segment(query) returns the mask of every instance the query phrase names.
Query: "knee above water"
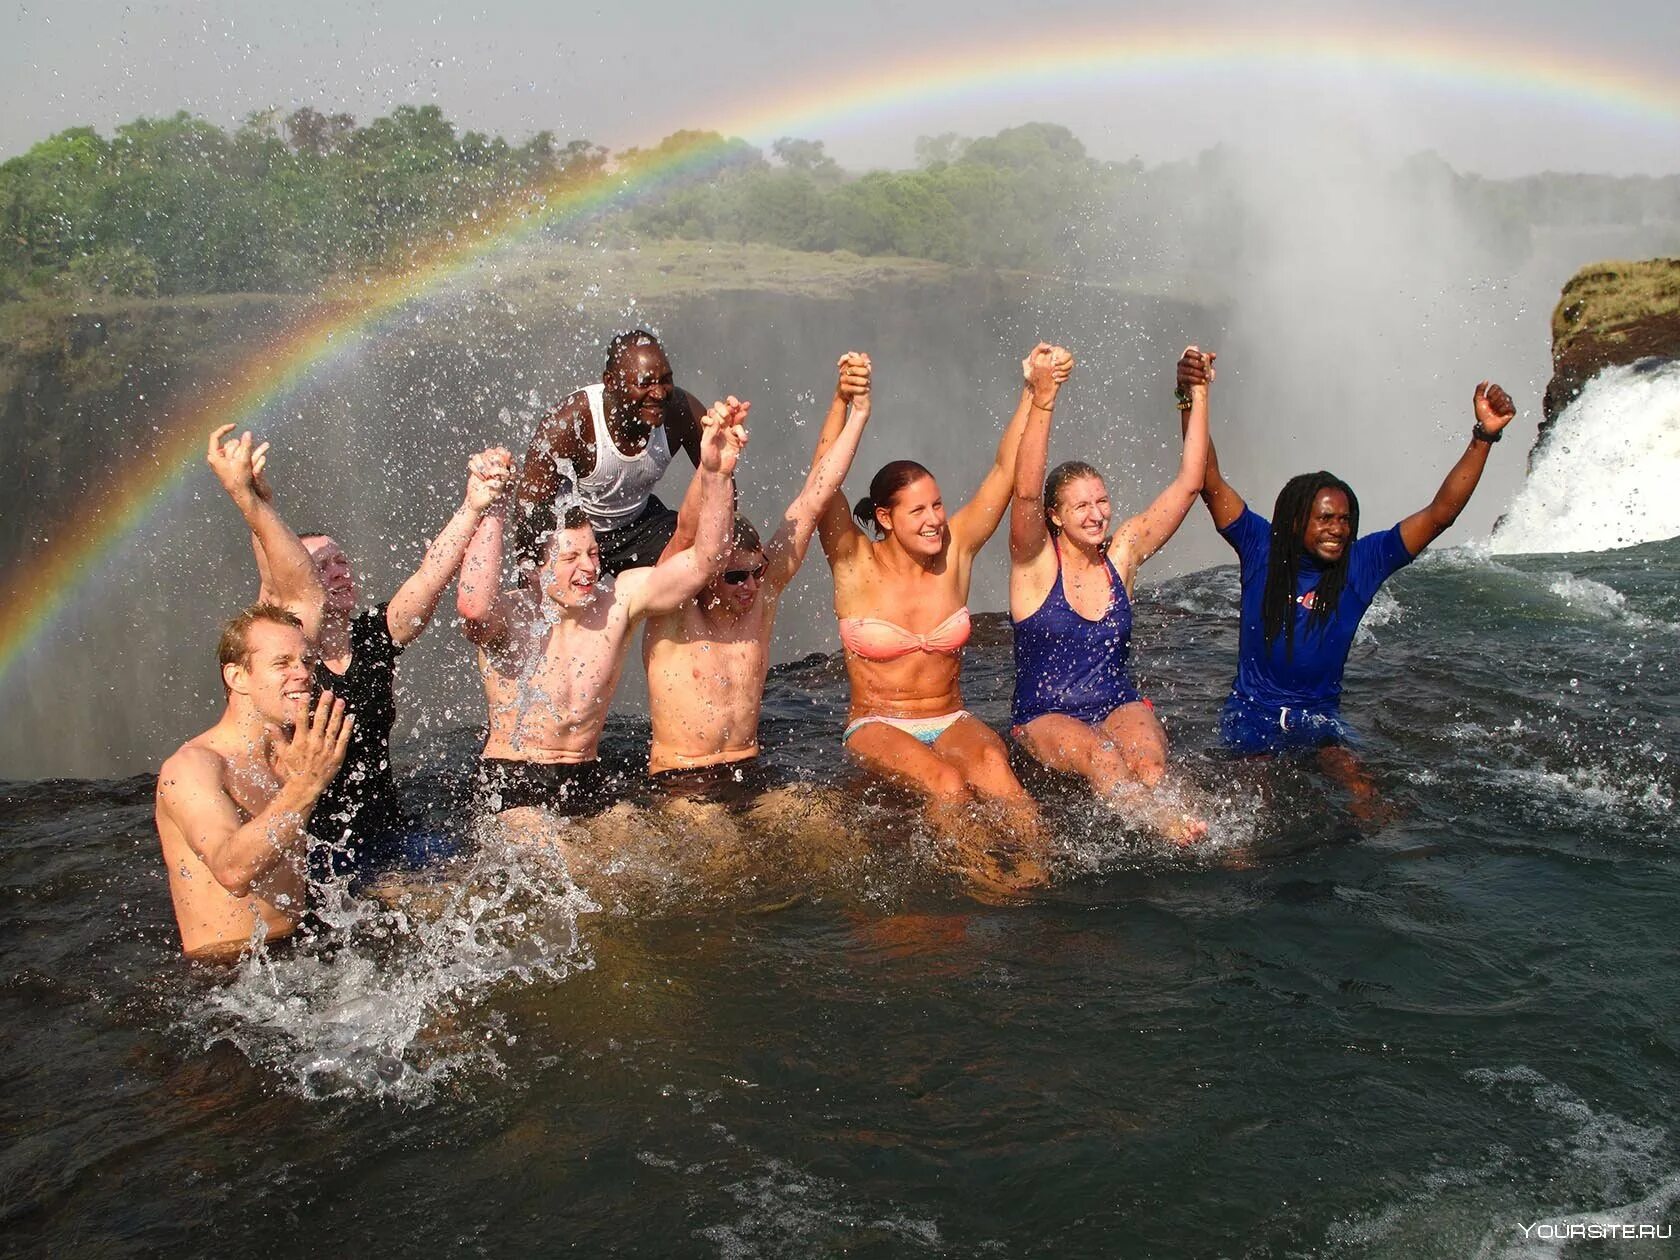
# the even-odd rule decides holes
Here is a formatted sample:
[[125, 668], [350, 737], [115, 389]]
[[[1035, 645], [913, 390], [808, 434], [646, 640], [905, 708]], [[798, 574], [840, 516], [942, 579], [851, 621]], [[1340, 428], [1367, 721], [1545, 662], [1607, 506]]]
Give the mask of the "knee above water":
[[930, 793], [937, 798], [963, 798], [969, 796], [968, 787], [962, 773], [954, 767], [942, 763], [927, 779], [926, 786]]
[[1137, 754], [1132, 768], [1138, 782], [1150, 788], [1157, 786], [1165, 776], [1166, 762], [1163, 754], [1153, 750]]

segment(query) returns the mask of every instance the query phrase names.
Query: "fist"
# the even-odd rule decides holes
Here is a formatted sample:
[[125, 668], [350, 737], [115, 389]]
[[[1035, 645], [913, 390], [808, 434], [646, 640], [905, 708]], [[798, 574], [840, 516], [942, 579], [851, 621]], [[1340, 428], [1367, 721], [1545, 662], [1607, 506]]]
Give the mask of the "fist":
[[513, 461], [510, 451], [501, 447], [491, 447], [472, 456], [469, 461], [469, 478], [466, 495], [468, 505], [480, 511], [486, 510], [503, 496], [513, 475]]
[[1053, 401], [1065, 374], [1057, 376], [1056, 347], [1040, 341], [1022, 362], [1024, 380], [1036, 402]]
[[1205, 352], [1194, 346], [1188, 346], [1177, 363], [1177, 387], [1187, 392], [1195, 388], [1211, 385], [1215, 377], [1214, 362], [1217, 356], [1215, 352], [1209, 351]]
[[1474, 397], [1474, 405], [1477, 422], [1485, 432], [1492, 434], [1501, 431], [1517, 414], [1514, 402], [1506, 391], [1498, 385], [1483, 380], [1477, 387]]
[[731, 475], [747, 442], [747, 432], [745, 424], [751, 404], [730, 396], [724, 400], [714, 403], [702, 418], [701, 467], [708, 471]]
[[1065, 347], [1055, 346], [1051, 350], [1052, 368], [1052, 374], [1057, 385], [1065, 384], [1075, 365], [1074, 356]]
[[861, 352], [846, 352], [838, 361], [839, 376], [837, 386], [837, 396], [849, 404], [868, 397], [871, 383], [872, 367], [869, 356]]

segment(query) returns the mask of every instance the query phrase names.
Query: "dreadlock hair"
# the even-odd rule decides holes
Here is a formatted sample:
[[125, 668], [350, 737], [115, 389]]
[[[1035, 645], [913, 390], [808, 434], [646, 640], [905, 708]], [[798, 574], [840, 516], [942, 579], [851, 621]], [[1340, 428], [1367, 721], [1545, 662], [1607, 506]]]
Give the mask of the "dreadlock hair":
[[1052, 469], [1046, 480], [1043, 495], [1043, 508], [1046, 528], [1051, 535], [1058, 535], [1062, 530], [1051, 520], [1058, 498], [1065, 485], [1074, 480], [1089, 476], [1101, 479], [1101, 474], [1091, 465], [1083, 461], [1072, 460], [1063, 462]]
[[[1345, 495], [1349, 504], [1351, 535], [1358, 536], [1359, 510], [1357, 498], [1349, 485], [1325, 470], [1292, 477], [1279, 492], [1272, 515], [1267, 578], [1262, 601], [1262, 619], [1267, 644], [1273, 643], [1281, 631], [1285, 635], [1286, 653], [1292, 659], [1295, 618], [1293, 614], [1300, 563], [1307, 552], [1302, 539], [1316, 498], [1326, 490], [1337, 490]], [[1346, 548], [1335, 562], [1325, 567], [1315, 591], [1309, 617], [1327, 620], [1334, 613], [1347, 577], [1350, 548]]]
[[886, 536], [875, 516], [877, 508], [890, 509], [903, 489], [923, 477], [933, 477], [925, 466], [914, 460], [902, 459], [889, 462], [879, 470], [871, 480], [869, 494], [858, 502], [852, 513], [866, 531], [872, 531], [877, 540]]

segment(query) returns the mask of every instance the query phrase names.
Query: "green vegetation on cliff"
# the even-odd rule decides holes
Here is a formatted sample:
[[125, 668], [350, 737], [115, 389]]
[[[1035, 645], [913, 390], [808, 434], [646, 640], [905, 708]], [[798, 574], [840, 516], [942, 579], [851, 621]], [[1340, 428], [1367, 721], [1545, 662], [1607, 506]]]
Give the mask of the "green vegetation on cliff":
[[1582, 269], [1566, 283], [1552, 318], [1553, 352], [1556, 359], [1568, 358], [1578, 338], [1590, 338], [1611, 343], [1637, 338], [1639, 328], [1653, 321], [1680, 318], [1680, 258], [1659, 258], [1641, 261], [1604, 261]]
[[[257, 114], [230, 132], [186, 113], [126, 123], [108, 138], [85, 126], [59, 133], [0, 166], [0, 301], [40, 294], [146, 296], [236, 292], [313, 293], [327, 280], [400, 265], [409, 251], [452, 233], [472, 233], [503, 207], [558, 194], [607, 170], [624, 171], [700, 146], [715, 158], [706, 177], [591, 225], [591, 238], [611, 244], [686, 239], [1079, 275], [1084, 278], [1217, 276], [1228, 273], [1267, 231], [1247, 201], [1240, 164], [1228, 150], [1211, 150], [1192, 162], [1153, 166], [1096, 160], [1064, 127], [1034, 122], [981, 138], [923, 137], [916, 169], [855, 174], [839, 168], [816, 139], [783, 138], [767, 154], [737, 139], [680, 131], [652, 148], [612, 154], [584, 139], [562, 143], [545, 131], [520, 144], [454, 126], [436, 106], [402, 106], [368, 124], [307, 108]], [[1680, 232], [1680, 177], [1619, 179], [1547, 175], [1500, 182], [1458, 173], [1434, 155], [1420, 155], [1389, 174], [1381, 195], [1400, 204], [1450, 207], [1494, 266], [1522, 260], [1535, 228], [1665, 224]]]

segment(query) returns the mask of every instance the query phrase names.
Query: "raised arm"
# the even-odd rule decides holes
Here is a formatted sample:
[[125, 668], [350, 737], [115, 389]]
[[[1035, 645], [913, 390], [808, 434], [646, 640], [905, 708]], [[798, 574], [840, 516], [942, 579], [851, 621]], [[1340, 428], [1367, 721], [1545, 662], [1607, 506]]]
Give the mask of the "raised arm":
[[242, 824], [240, 811], [222, 785], [223, 762], [206, 749], [185, 747], [164, 764], [158, 783], [158, 803], [219, 884], [235, 897], [246, 896], [257, 881], [287, 856], [301, 859], [306, 843], [305, 828], [318, 799], [343, 764], [353, 723], [342, 702], [326, 690], [319, 698], [308, 723], [295, 734], [282, 759], [283, 786], [262, 810]]
[[[1049, 534], [1043, 504], [1054, 397], [1073, 367], [1073, 357], [1060, 348], [1036, 349], [1028, 360], [1029, 369], [1028, 392], [1050, 400], [1047, 406], [1029, 397], [1029, 412], [1014, 468], [1009, 537], [1012, 565], [1029, 565], [1049, 555]], [[1035, 388], [1033, 375], [1043, 378]]]
[[500, 499], [512, 478], [512, 456], [505, 448], [493, 447], [474, 455], [469, 462], [469, 478], [463, 502], [430, 545], [419, 567], [400, 587], [387, 606], [387, 623], [392, 638], [400, 646], [411, 642], [426, 628], [447, 585], [458, 573], [481, 520]]
[[529, 567], [538, 564], [542, 538], [554, 532], [556, 500], [574, 495], [573, 471], [582, 446], [581, 423], [588, 414], [587, 397], [579, 392], [542, 419], [533, 436], [515, 486], [512, 505], [514, 558], [517, 565]]
[[236, 426], [224, 424], [210, 433], [206, 457], [214, 473], [248, 525], [257, 554], [260, 581], [272, 599], [298, 616], [309, 641], [318, 638], [325, 592], [308, 552], [298, 537], [278, 515], [264, 472], [268, 447], [267, 442], [253, 448], [253, 437], [248, 431], [236, 440], [225, 440]]
[[701, 440], [703, 433], [703, 419], [707, 410], [705, 406], [697, 397], [685, 390], [677, 389], [676, 396], [675, 415], [666, 420], [668, 442], [673, 450], [681, 449], [698, 469], [700, 461]]
[[740, 454], [748, 441], [744, 423], [746, 404], [718, 402], [707, 412], [702, 421], [701, 461], [695, 475], [701, 483], [695, 546], [663, 559], [650, 569], [631, 569], [618, 578], [631, 620], [673, 612], [696, 593], [723, 568], [729, 554], [733, 513], [733, 474]]
[[[1122, 573], [1129, 579], [1141, 565], [1171, 538], [1204, 488], [1210, 446], [1209, 425], [1209, 393], [1210, 369], [1206, 379], [1189, 384], [1190, 407], [1182, 413], [1183, 446], [1180, 467], [1175, 478], [1144, 511], [1128, 519], [1116, 533], [1110, 548]], [[1210, 352], [1205, 356], [1210, 365], [1215, 356]]]
[[[1246, 508], [1244, 500], [1223, 478], [1218, 463], [1216, 449], [1209, 437], [1206, 464], [1201, 490], [1202, 499], [1208, 508], [1215, 527], [1220, 530], [1226, 529], [1240, 517]], [[1182, 426], [1188, 447], [1191, 412], [1194, 406], [1194, 390], [1197, 385], [1211, 386], [1216, 374], [1214, 364], [1216, 352], [1203, 352], [1193, 346], [1186, 349], [1177, 366], [1177, 394], [1180, 401]]]
[[[698, 534], [702, 484], [698, 477], [691, 477], [680, 506], [672, 536], [660, 554], [661, 560], [693, 547]], [[743, 424], [750, 409], [750, 403], [742, 402], [731, 395], [723, 401], [732, 408], [737, 408]], [[696, 438], [694, 454], [697, 469], [699, 465], [699, 446]], [[701, 422], [695, 421], [697, 430]], [[691, 397], [683, 393], [682, 398]]]
[[1037, 356], [1054, 350], [1049, 344], [1040, 342], [1022, 363], [1024, 384], [1016, 410], [1004, 430], [992, 465], [973, 497], [949, 519], [952, 542], [971, 554], [978, 552], [995, 532], [1011, 499], [1018, 453], [1030, 413], [1036, 407], [1054, 409], [1055, 391], [1046, 393], [1032, 379], [1031, 370]]
[[842, 523], [856, 532], [849, 510], [838, 491], [850, 469], [871, 412], [870, 383], [872, 367], [868, 354], [850, 351], [841, 357], [833, 410], [844, 411], [844, 421], [835, 439], [814, 457], [803, 488], [784, 513], [783, 522], [766, 547], [766, 581], [774, 588], [784, 587], [801, 567], [815, 529], [836, 509], [843, 519]]
[[488, 649], [499, 645], [506, 637], [510, 623], [509, 595], [502, 582], [506, 505], [504, 499], [484, 514], [474, 533], [461, 563], [457, 591], [457, 612], [463, 619], [462, 633], [475, 645]]
[[1452, 525], [1469, 501], [1480, 479], [1493, 443], [1516, 414], [1514, 402], [1500, 386], [1484, 381], [1477, 386], [1474, 397], [1475, 423], [1469, 445], [1446, 477], [1429, 505], [1400, 522], [1401, 539], [1414, 557]]
[[[816, 536], [822, 540], [823, 551], [830, 564], [838, 564], [870, 541], [858, 526], [843, 495], [834, 494], [816, 515]], [[840, 379], [823, 421], [823, 427], [816, 435], [816, 449], [810, 460], [813, 469], [821, 462], [832, 445], [840, 439], [852, 398], [845, 388], [847, 361], [853, 353], [840, 355]], [[874, 386], [874, 365], [870, 370], [870, 386]]]

